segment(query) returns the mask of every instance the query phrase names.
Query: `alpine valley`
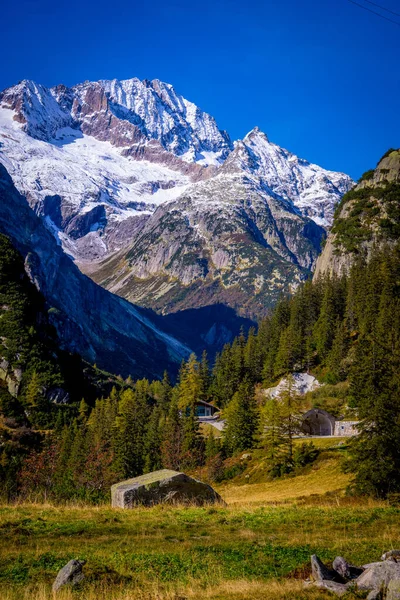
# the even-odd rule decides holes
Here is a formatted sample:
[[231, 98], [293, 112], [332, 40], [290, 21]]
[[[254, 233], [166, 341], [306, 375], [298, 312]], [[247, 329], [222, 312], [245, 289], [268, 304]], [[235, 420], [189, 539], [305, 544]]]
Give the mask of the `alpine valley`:
[[53, 310], [51, 318], [65, 347], [79, 352], [85, 359], [122, 374], [160, 376], [165, 367], [177, 366], [190, 352], [206, 349], [212, 353], [267, 312], [280, 296], [311, 276], [337, 204], [354, 183], [348, 175], [326, 170], [298, 157], [270, 141], [256, 126], [243, 140], [232, 142], [227, 132], [220, 130], [212, 117], [178, 94], [169, 83], [133, 79], [81, 83], [69, 89], [62, 84], [50, 89], [28, 80], [0, 93], [0, 182], [1, 186], [0, 231], [9, 237], [24, 258], [26, 271]]

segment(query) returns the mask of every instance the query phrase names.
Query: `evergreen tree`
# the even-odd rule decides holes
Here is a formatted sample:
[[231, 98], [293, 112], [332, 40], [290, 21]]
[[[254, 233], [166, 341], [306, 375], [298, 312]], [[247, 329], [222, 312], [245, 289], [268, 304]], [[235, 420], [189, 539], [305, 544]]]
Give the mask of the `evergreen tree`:
[[272, 476], [279, 476], [292, 471], [295, 467], [294, 450], [294, 438], [301, 432], [301, 416], [302, 400], [296, 389], [293, 376], [288, 375], [284, 386], [278, 397], [267, 401], [266, 406], [263, 412], [263, 418], [262, 423], [264, 427], [265, 433], [264, 441], [270, 463], [270, 468]]
[[246, 380], [239, 385], [239, 389], [234, 395], [224, 413], [226, 424], [224, 431], [224, 445], [228, 453], [230, 454], [247, 449], [252, 448], [255, 442], [259, 416], [256, 405], [253, 386], [249, 380]]
[[35, 370], [32, 374], [26, 389], [25, 396], [25, 400], [29, 408], [35, 408], [37, 405], [41, 396], [41, 384], [39, 375]]
[[114, 471], [122, 478], [126, 478], [138, 476], [143, 473], [144, 462], [143, 449], [146, 417], [148, 413], [146, 399], [146, 384], [141, 382], [137, 382], [135, 391], [129, 388], [121, 393], [115, 425], [115, 431], [113, 443], [114, 459]]
[[187, 363], [181, 368], [179, 387], [179, 406], [182, 411], [182, 424], [183, 428], [182, 451], [182, 455], [181, 459], [186, 467], [193, 467], [203, 462], [204, 445], [200, 431], [200, 426], [197, 414], [197, 403], [201, 398], [204, 389], [200, 366], [193, 353]]
[[151, 414], [146, 430], [144, 441], [144, 473], [155, 471], [161, 469], [162, 465], [161, 447], [162, 443], [162, 424], [164, 420], [162, 415], [162, 411], [159, 405], [155, 405]]
[[180, 470], [181, 466], [182, 454], [183, 430], [181, 412], [178, 405], [178, 399], [176, 397], [171, 399], [168, 415], [164, 429], [163, 439], [161, 449], [162, 463], [164, 467], [176, 470]]

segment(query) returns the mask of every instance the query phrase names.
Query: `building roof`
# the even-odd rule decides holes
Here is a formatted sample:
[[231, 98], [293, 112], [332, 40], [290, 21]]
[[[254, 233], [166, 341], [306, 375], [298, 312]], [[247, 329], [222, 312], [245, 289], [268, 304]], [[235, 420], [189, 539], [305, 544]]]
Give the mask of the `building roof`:
[[203, 400], [200, 400], [200, 399], [196, 401], [196, 404], [199, 404], [210, 407], [216, 410], [219, 410], [216, 406]]

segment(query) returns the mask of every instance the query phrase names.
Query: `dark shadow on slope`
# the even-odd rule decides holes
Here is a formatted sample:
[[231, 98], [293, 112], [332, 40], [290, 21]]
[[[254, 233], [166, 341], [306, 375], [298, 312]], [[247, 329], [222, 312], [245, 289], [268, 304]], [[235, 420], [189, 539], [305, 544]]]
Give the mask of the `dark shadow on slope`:
[[239, 334], [241, 329], [246, 333], [250, 327], [257, 326], [253, 320], [239, 316], [234, 309], [226, 305], [219, 303], [198, 308], [188, 309], [162, 316], [152, 313], [152, 320], [158, 320], [159, 327], [181, 340], [192, 349], [200, 357], [203, 351], [206, 350], [211, 364], [214, 360], [215, 354], [221, 350], [225, 344], [230, 342]]

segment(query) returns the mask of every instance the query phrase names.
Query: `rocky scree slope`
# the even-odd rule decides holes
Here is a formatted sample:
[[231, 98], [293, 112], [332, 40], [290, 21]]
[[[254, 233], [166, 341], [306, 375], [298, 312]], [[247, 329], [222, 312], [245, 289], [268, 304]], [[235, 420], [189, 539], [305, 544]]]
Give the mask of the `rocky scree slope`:
[[165, 313], [220, 303], [230, 306], [248, 316], [260, 315], [274, 302], [277, 296], [308, 276], [313, 268], [335, 205], [353, 183], [347, 175], [328, 171], [299, 158], [271, 142], [257, 127], [241, 141], [233, 144], [226, 132], [220, 131], [212, 117], [176, 93], [172, 86], [161, 82], [133, 79], [82, 83], [69, 89], [62, 85], [49, 89], [27, 80], [0, 93], [0, 160], [8, 169], [17, 187], [66, 251], [77, 260], [80, 268], [103, 286], [133, 301]]
[[376, 168], [364, 173], [356, 187], [345, 195], [336, 210], [332, 228], [329, 234], [323, 251], [317, 262], [314, 277], [317, 278], [325, 273], [341, 274], [349, 270], [355, 259], [360, 256], [364, 256], [368, 260], [373, 248], [385, 244], [389, 245], [396, 242], [400, 236], [400, 150], [390, 149], [379, 161]]
[[50, 324], [54, 325], [63, 346], [70, 351], [79, 353], [89, 362], [124, 376], [153, 377], [161, 376], [165, 368], [176, 370], [182, 359], [188, 357], [189, 349], [164, 331], [150, 319], [149, 314], [103, 289], [81, 273], [71, 259], [66, 255], [38, 216], [34, 214], [25, 199], [16, 189], [5, 168], [0, 164], [0, 232], [8, 236], [24, 258], [25, 270], [31, 280], [47, 300], [49, 311]]

